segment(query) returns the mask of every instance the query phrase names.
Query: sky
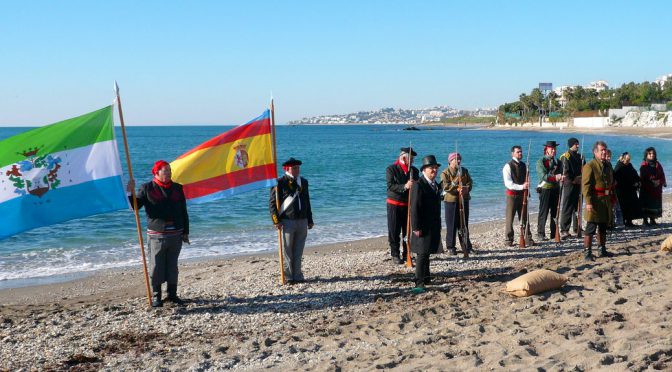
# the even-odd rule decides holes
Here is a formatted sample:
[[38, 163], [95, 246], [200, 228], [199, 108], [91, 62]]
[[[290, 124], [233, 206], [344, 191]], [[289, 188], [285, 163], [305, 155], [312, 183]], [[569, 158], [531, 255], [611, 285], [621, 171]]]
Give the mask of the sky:
[[112, 103], [114, 80], [119, 83], [126, 125], [239, 125], [261, 114], [274, 96], [277, 123], [318, 115], [339, 114], [384, 108], [420, 108], [444, 105], [462, 109], [498, 106], [528, 92], [542, 82], [552, 82], [554, 86], [583, 84], [604, 79], [614, 86], [629, 82], [651, 81], [662, 75], [672, 73], [672, 49], [669, 44], [670, 26], [665, 16], [672, 13], [672, 2], [664, 1], [443, 1], [347, 1], [167, 1], [49, 1], [3, 1], [0, 14], [0, 126], [39, 126], [89, 112]]

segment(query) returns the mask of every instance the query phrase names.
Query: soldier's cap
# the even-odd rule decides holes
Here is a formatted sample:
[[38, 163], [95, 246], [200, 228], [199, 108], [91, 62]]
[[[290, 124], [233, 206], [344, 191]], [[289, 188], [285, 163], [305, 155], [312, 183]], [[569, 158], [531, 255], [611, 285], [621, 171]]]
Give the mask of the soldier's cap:
[[570, 147], [570, 148], [576, 144], [580, 143], [578, 142], [580, 141], [576, 138], [572, 138], [574, 137], [568, 139], [568, 147]]
[[557, 147], [560, 145], [555, 141], [548, 141], [543, 145], [546, 147]]
[[292, 157], [291, 156], [288, 160], [283, 163], [282, 164], [283, 167], [291, 166], [302, 165], [302, 162], [299, 160]]
[[412, 156], [417, 156], [417, 153], [409, 147], [403, 147], [399, 150], [402, 152], [408, 154], [410, 151]]
[[436, 159], [434, 155], [427, 155], [429, 156], [425, 156], [422, 160], [422, 163], [421, 170], [428, 166], [435, 166], [440, 167], [441, 165], [442, 164], [438, 164]]

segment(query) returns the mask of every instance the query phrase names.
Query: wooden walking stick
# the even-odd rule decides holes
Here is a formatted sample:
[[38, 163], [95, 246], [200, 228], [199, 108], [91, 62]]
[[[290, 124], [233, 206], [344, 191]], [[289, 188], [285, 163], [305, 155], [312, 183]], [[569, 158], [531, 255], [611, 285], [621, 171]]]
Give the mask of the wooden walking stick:
[[[462, 170], [461, 165], [458, 161], [458, 170], [457, 174], [458, 180], [458, 205], [460, 221], [460, 232], [462, 232], [457, 234], [461, 236], [461, 242], [464, 258], [468, 258], [469, 246], [469, 233], [468, 228], [466, 222], [466, 216], [465, 212], [464, 203], [462, 179]], [[456, 141], [455, 147], [457, 156], [456, 161], [460, 158]]]
[[[278, 248], [280, 271], [280, 285], [284, 285], [286, 282], [284, 271], [283, 241], [282, 234], [283, 233], [282, 228], [277, 229], [278, 239]], [[274, 116], [274, 102], [272, 98], [271, 100], [270, 108], [271, 118], [272, 137], [273, 141], [272, 145], [273, 151], [273, 162], [275, 165], [277, 171], [277, 163], [276, 140], [276, 132]], [[279, 185], [276, 185], [275, 190], [275, 196], [276, 208], [278, 215], [279, 220], [280, 208], [279, 189]]]
[[[152, 303], [150, 286], [143, 239], [135, 189], [135, 186], [131, 191], [133, 208], [135, 219], [138, 239], [140, 247], [147, 294], [148, 304], [151, 308]], [[119, 92], [119, 88], [116, 80], [114, 86], [123, 140], [129, 177], [130, 181], [134, 182], [132, 167], [129, 150], [123, 115], [122, 105]]]
[[[579, 188], [579, 197], [577, 211], [577, 237], [580, 238], [582, 237], [582, 219], [581, 215], [582, 211], [581, 212], [583, 201], [583, 194], [581, 189], [581, 185], [577, 185]], [[583, 142], [585, 137], [582, 137], [580, 154], [581, 162], [580, 168], [582, 173], [583, 166], [585, 161], [585, 158], [583, 152]]]
[[[412, 234], [411, 227], [411, 199], [413, 184], [412, 184], [408, 191], [407, 221], [406, 236], [407, 241], [406, 242], [407, 246], [406, 259], [406, 267], [413, 267], [412, 259], [411, 254], [411, 238]], [[412, 141], [409, 144], [408, 162], [409, 176], [409, 180], [412, 180], [413, 176], [412, 167], [413, 157], [412, 152], [413, 154]]]
[[529, 188], [530, 172], [529, 163], [531, 144], [531, 139], [528, 146], [528, 151], [526, 165], [526, 175], [525, 182], [529, 186], [523, 190], [523, 203], [520, 216], [521, 220], [521, 226], [520, 231], [519, 244], [520, 248], [526, 248], [526, 237], [528, 230], [529, 225], [528, 220], [529, 220], [528, 205], [527, 200], [529, 196]]

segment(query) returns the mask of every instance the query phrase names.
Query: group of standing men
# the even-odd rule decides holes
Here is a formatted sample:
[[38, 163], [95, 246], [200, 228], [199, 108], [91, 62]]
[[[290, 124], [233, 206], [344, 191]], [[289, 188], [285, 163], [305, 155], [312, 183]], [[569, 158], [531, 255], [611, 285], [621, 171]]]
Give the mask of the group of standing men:
[[[397, 160], [386, 169], [387, 198], [388, 239], [392, 261], [396, 264], [402, 264], [409, 258], [408, 249], [417, 254], [415, 284], [418, 291], [430, 283], [429, 255], [441, 251], [441, 202], [443, 201], [446, 226], [445, 246], [450, 254], [456, 254], [456, 239], [460, 244], [465, 258], [474, 250], [468, 235], [469, 200], [473, 182], [467, 170], [461, 166], [461, 155], [456, 152], [448, 156], [449, 165], [437, 180], [438, 164], [434, 155], [424, 156], [420, 170], [412, 166], [412, 157], [418, 155], [410, 148], [401, 148]], [[586, 260], [593, 260], [593, 240], [596, 235], [600, 258], [614, 255], [606, 249], [607, 230], [613, 227], [616, 214], [622, 209], [626, 226], [632, 225], [631, 198], [621, 197], [620, 188], [633, 188], [629, 181], [619, 184], [611, 163], [611, 152], [604, 141], [596, 141], [592, 148], [593, 158], [586, 162], [579, 151], [580, 141], [571, 137], [567, 143], [567, 151], [556, 159], [558, 142], [548, 140], [544, 145], [542, 157], [535, 163], [539, 182], [536, 188], [539, 197], [539, 209], [536, 240], [549, 241], [545, 229], [550, 219], [550, 238], [559, 241], [583, 235], [583, 244]], [[511, 160], [504, 165], [502, 172], [506, 197], [505, 226], [505, 245], [514, 246], [513, 222], [516, 215], [521, 223], [521, 234], [526, 245], [535, 245], [530, 228], [527, 208], [530, 186], [529, 170], [523, 159], [523, 148], [517, 145], [511, 148]], [[644, 217], [644, 224], [655, 224], [655, 217], [662, 216], [662, 188], [667, 186], [662, 168], [655, 158], [655, 149], [648, 148], [640, 171], [647, 176], [637, 177], [635, 188], [643, 187], [638, 198], [643, 206], [637, 210], [649, 210], [649, 221]], [[581, 210], [585, 199], [585, 231], [582, 231]], [[642, 183], [646, 177], [652, 186], [646, 189]], [[654, 193], [648, 190], [656, 187]], [[409, 225], [412, 233], [407, 232]]]

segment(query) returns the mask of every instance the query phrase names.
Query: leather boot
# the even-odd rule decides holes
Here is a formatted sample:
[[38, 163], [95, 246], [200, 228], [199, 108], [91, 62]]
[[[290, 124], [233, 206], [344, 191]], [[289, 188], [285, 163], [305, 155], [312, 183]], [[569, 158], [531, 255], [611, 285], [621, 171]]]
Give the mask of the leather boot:
[[156, 287], [153, 291], [153, 296], [151, 305], [153, 308], [162, 307], [163, 305], [161, 289], [159, 286], [158, 290]]
[[584, 251], [585, 255], [584, 257], [586, 261], [594, 261], [594, 258], [592, 254], [592, 236], [590, 235], [585, 235], [584, 238]]
[[606, 232], [598, 232], [598, 241], [600, 252], [600, 257], [613, 257], [614, 255], [606, 250]]
[[177, 284], [169, 284], [167, 285], [168, 295], [167, 300], [176, 304], [180, 305], [184, 304], [184, 301], [180, 299], [177, 295]]

